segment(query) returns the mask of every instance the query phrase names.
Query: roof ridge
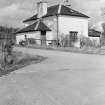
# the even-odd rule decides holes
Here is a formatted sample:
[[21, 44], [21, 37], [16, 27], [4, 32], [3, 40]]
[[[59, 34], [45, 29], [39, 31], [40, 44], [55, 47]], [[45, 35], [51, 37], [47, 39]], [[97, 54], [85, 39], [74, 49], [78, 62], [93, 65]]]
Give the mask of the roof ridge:
[[59, 15], [61, 11], [61, 6], [63, 5], [59, 4], [58, 13]]
[[37, 13], [35, 14], [29, 18], [28, 18], [24, 20], [23, 19], [23, 23], [26, 22], [31, 19], [35, 19], [33, 18], [36, 17], [36, 19], [38, 14]]
[[49, 8], [54, 7], [59, 5], [60, 4], [56, 4], [54, 5], [49, 6], [46, 8]]
[[37, 26], [36, 24], [35, 30], [38, 28], [40, 21], [39, 19], [37, 22]]

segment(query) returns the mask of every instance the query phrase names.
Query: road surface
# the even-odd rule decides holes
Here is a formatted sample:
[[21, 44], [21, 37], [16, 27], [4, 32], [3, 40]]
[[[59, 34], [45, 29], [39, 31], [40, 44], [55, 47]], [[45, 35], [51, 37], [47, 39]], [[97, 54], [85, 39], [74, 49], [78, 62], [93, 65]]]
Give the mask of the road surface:
[[65, 52], [53, 51], [36, 49], [18, 48], [14, 48], [18, 51], [22, 51], [22, 52], [31, 54], [35, 55], [39, 55], [49, 58], [44, 61], [38, 64], [34, 64], [26, 67], [12, 73], [12, 74], [0, 78], [0, 105], [105, 105], [105, 56], [101, 55], [95, 55], [81, 54]]

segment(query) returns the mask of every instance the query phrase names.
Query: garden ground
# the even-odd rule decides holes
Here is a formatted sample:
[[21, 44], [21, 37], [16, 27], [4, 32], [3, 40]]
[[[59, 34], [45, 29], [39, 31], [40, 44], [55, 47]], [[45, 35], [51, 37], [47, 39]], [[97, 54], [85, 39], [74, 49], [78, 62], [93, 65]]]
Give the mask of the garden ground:
[[103, 55], [96, 55], [80, 54], [67, 52], [53, 51], [36, 49], [26, 48], [20, 48], [18, 47], [14, 49], [17, 51], [21, 51], [30, 54], [43, 56], [49, 58], [38, 64], [33, 64], [29, 66], [23, 68], [10, 74], [10, 75], [0, 78], [0, 104], [3, 105], [105, 105], [105, 56]]

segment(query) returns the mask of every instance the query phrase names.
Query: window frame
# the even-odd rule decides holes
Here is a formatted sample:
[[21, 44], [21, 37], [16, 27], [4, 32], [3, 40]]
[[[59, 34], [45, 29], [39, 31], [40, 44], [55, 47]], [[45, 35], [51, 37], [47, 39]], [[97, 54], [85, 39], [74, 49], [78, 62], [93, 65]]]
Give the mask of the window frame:
[[78, 32], [76, 31], [71, 31], [69, 32], [70, 34], [69, 35], [70, 41], [75, 42], [77, 41], [78, 37]]

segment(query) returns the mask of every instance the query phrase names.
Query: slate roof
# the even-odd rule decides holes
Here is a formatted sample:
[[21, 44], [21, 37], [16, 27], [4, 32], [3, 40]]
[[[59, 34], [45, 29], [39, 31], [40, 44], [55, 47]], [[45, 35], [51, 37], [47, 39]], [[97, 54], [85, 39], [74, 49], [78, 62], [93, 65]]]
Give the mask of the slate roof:
[[54, 16], [58, 14], [59, 5], [53, 5], [55, 6], [48, 7], [47, 12], [48, 13], [44, 16], [42, 17]]
[[101, 34], [102, 33], [93, 29], [91, 29], [87, 32], [89, 32], [88, 35], [90, 37], [100, 37]]
[[24, 22], [32, 21], [38, 19], [37, 16], [37, 14], [23, 21]]
[[29, 32], [42, 31], [50, 31], [52, 30], [48, 28], [43, 22], [39, 21], [38, 21], [34, 23], [33, 24], [26, 27], [16, 32], [16, 34], [21, 33]]
[[[60, 5], [59, 4], [57, 5], [51, 6], [47, 8], [47, 14], [41, 18], [52, 16], [59, 15], [64, 15], [73, 16], [80, 17], [89, 18], [87, 15], [83, 14], [68, 7], [63, 5], [61, 5], [61, 9], [59, 14], [58, 12]], [[37, 20], [38, 18], [37, 19], [37, 14], [35, 14], [35, 15], [23, 21], [24, 22], [32, 21], [33, 20]]]
[[62, 5], [60, 15], [66, 15], [73, 16], [82, 17], [89, 18], [89, 17], [81, 13], [70, 8], [66, 6]]

